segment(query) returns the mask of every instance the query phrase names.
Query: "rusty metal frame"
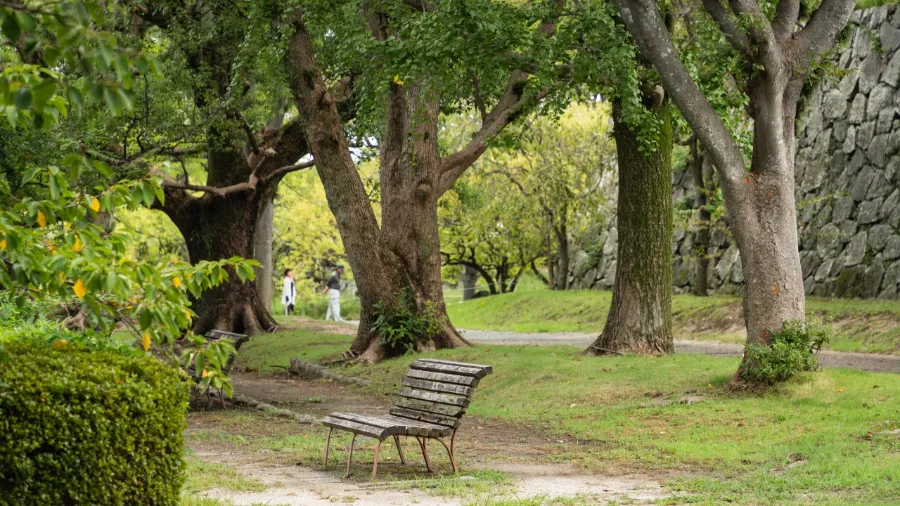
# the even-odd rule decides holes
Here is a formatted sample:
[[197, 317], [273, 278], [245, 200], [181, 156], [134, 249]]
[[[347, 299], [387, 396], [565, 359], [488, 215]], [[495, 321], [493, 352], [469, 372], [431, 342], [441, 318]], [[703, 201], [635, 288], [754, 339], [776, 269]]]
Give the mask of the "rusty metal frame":
[[[426, 443], [428, 439], [434, 439], [441, 443], [447, 451], [455, 475], [459, 472], [455, 457], [455, 439], [457, 428], [452, 431], [449, 447], [443, 438], [423, 436], [402, 436], [405, 437], [414, 437], [419, 444], [425, 464], [427, 472], [433, 473], [428, 455]], [[382, 444], [387, 437], [379, 439], [375, 449], [372, 473], [372, 480], [376, 480], [379, 453]], [[349, 454], [344, 478], [350, 478], [350, 473], [355, 440], [358, 435], [354, 432], [349, 447]], [[400, 442], [400, 435], [392, 435], [399, 454], [401, 465], [407, 465]], [[327, 470], [331, 438], [334, 428], [331, 428], [326, 439], [326, 444], [324, 466]]]

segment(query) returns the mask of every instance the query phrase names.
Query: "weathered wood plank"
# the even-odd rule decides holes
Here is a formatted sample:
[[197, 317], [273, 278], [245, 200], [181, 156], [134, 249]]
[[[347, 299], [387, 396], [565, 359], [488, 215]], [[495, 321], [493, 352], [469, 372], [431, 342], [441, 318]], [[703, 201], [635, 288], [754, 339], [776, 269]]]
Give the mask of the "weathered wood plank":
[[442, 437], [450, 434], [453, 430], [446, 426], [421, 421], [413, 419], [403, 418], [390, 415], [385, 415], [382, 417], [376, 417], [351, 413], [330, 413], [329, 418], [344, 420], [351, 422], [380, 428], [385, 430], [385, 436], [398, 435], [436, 437]]
[[462, 366], [437, 363], [428, 361], [425, 359], [418, 359], [410, 365], [411, 368], [431, 371], [448, 374], [453, 374], [474, 377], [480, 379], [488, 374], [485, 370], [477, 367]]
[[368, 436], [378, 439], [383, 439], [389, 435], [387, 430], [385, 429], [343, 419], [335, 418], [328, 416], [322, 420], [323, 425], [334, 428]]
[[493, 372], [492, 366], [488, 365], [468, 363], [452, 361], [426, 358], [421, 359], [421, 361], [453, 366], [471, 367], [478, 368], [484, 370], [486, 374], [492, 374]]
[[394, 406], [430, 413], [453, 417], [458, 417], [465, 413], [465, 407], [437, 403], [400, 396], [394, 397]]
[[428, 413], [396, 406], [390, 410], [391, 415], [401, 418], [406, 418], [435, 424], [453, 428], [457, 428], [460, 424], [460, 419], [455, 417], [439, 415], [432, 413]]
[[470, 401], [468, 398], [456, 395], [440, 393], [425, 390], [421, 390], [410, 388], [399, 388], [398, 395], [409, 398], [455, 406], [467, 407]]
[[[385, 420], [391, 421], [406, 428], [411, 431], [408, 435], [427, 435], [430, 437], [441, 437], [448, 435], [452, 432], [452, 426], [443, 425], [410, 418], [397, 416], [392, 414], [384, 415]], [[418, 434], [411, 432], [417, 430]], [[451, 421], [456, 419], [449, 418]]]
[[431, 371], [415, 369], [410, 368], [407, 372], [406, 376], [412, 378], [456, 384], [467, 386], [474, 388], [478, 384], [479, 380], [478, 378], [453, 374], [448, 374]]
[[449, 393], [460, 395], [469, 396], [473, 393], [473, 389], [462, 385], [417, 379], [408, 377], [404, 377], [402, 380], [402, 385], [414, 388], [438, 392]]

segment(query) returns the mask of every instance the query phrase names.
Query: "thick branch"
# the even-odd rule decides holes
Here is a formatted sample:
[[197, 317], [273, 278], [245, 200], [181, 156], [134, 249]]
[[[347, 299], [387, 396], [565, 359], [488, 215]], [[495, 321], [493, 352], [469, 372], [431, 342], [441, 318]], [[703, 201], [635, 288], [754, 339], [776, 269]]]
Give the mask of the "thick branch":
[[[643, 56], [651, 62], [658, 72], [665, 87], [696, 135], [703, 143], [721, 174], [722, 184], [737, 191], [746, 173], [746, 165], [739, 147], [724, 123], [687, 71], [681, 61], [655, 4], [652, 0], [614, 0], [629, 31], [637, 43]], [[736, 194], [732, 197], [737, 200], [743, 199]]]
[[251, 174], [248, 181], [241, 183], [224, 187], [217, 187], [180, 183], [169, 180], [164, 181], [162, 185], [165, 188], [198, 191], [202, 191], [220, 197], [225, 197], [231, 194], [244, 191], [255, 191], [261, 184], [267, 184], [280, 178], [289, 173], [315, 166], [315, 160], [302, 163], [281, 167], [269, 173], [264, 177], [260, 177], [255, 173]]
[[735, 49], [741, 53], [746, 55], [750, 54], [749, 40], [746, 34], [733, 23], [732, 16], [720, 0], [703, 0], [703, 4], [705, 9], [717, 24], [726, 37]]
[[851, 15], [856, 4], [855, 0], [823, 0], [819, 8], [814, 12], [806, 26], [795, 36], [795, 41], [791, 48], [795, 61], [796, 68], [804, 70], [812, 61], [830, 48], [839, 34], [845, 27]]
[[779, 41], [787, 40], [792, 34], [797, 24], [800, 7], [800, 0], [779, 0], [774, 19], [772, 24], [775, 36]]

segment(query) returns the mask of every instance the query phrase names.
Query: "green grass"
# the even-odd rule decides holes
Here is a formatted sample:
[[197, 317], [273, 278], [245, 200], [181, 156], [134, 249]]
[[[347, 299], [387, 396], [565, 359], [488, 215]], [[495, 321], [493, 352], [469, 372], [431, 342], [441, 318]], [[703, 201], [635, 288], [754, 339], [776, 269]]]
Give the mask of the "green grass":
[[260, 481], [246, 477], [236, 470], [226, 465], [202, 461], [196, 458], [188, 457], [185, 483], [182, 489], [182, 506], [230, 506], [232, 502], [203, 497], [199, 493], [207, 491], [217, 489], [235, 492], [257, 492], [265, 490], [266, 486]]
[[[612, 295], [606, 291], [554, 291], [542, 290], [492, 296], [449, 305], [448, 312], [453, 323], [459, 328], [517, 331], [523, 332], [600, 332], [606, 319]], [[900, 302], [830, 299], [807, 299], [807, 313], [833, 319], [837, 336], [826, 348], [835, 350], [880, 353], [900, 353]], [[726, 296], [697, 297], [690, 295], [675, 295], [673, 299], [673, 329], [677, 338], [734, 342], [744, 342], [741, 298]]]
[[[447, 350], [426, 354], [435, 357], [494, 365], [495, 374], [483, 381], [469, 411], [475, 416], [525, 424], [579, 443], [559, 443], [545, 458], [578, 464], [590, 470], [618, 474], [633, 472], [668, 477], [668, 485], [682, 494], [677, 503], [720, 504], [726, 502], [745, 504], [897, 503], [900, 499], [900, 437], [888, 433], [900, 427], [900, 376], [833, 369], [803, 375], [777, 389], [759, 394], [728, 394], [723, 387], [737, 366], [737, 359], [696, 355], [676, 355], [658, 358], [630, 357], [581, 357], [575, 347], [483, 346], [471, 349]], [[259, 354], [271, 344], [289, 339], [295, 354], [308, 353], [321, 356], [341, 351], [349, 345], [350, 336], [337, 336], [331, 344], [306, 345], [322, 341], [322, 335], [298, 332], [256, 337]], [[372, 366], [357, 365], [341, 371], [371, 379], [373, 395], [388, 395], [396, 386], [413, 357], [404, 357]], [[300, 452], [320, 456], [322, 436], [306, 437], [307, 442], [287, 442]], [[704, 398], [700, 403], [678, 402], [685, 394]]]
[[237, 366], [263, 372], [283, 372], [290, 364], [290, 358], [298, 357], [306, 361], [316, 362], [326, 358], [336, 358], [344, 351], [349, 348], [348, 342], [349, 336], [318, 332], [296, 331], [280, 331], [274, 334], [267, 334], [253, 338], [241, 347]]

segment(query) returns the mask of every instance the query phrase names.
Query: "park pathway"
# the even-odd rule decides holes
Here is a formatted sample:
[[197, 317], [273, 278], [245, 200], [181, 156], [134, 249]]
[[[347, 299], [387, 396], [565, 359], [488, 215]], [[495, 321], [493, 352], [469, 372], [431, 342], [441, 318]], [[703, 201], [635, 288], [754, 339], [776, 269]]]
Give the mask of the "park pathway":
[[[523, 333], [508, 331], [465, 329], [460, 328], [459, 330], [466, 339], [474, 343], [483, 344], [548, 346], [557, 345], [570, 345], [585, 348], [596, 339], [597, 334], [570, 332], [546, 333]], [[844, 352], [825, 350], [819, 353], [820, 365], [825, 368], [843, 368], [871, 372], [879, 372], [900, 373], [900, 356], [879, 354]], [[711, 341], [681, 340], [675, 339], [676, 353], [716, 355], [740, 357], [743, 352], [743, 344], [727, 343]], [[345, 322], [356, 326], [360, 323], [354, 320]]]
[[[505, 331], [459, 329], [465, 338], [475, 343], [487, 344], [548, 346], [553, 345], [573, 345], [586, 349], [596, 338], [597, 334], [575, 333], [521, 333]], [[823, 350], [819, 356], [821, 366], [827, 368], [845, 368], [873, 372], [885, 372], [900, 373], [900, 356], [875, 354], [843, 352]], [[743, 352], [743, 345], [710, 341], [675, 340], [676, 352], [740, 357]]]

